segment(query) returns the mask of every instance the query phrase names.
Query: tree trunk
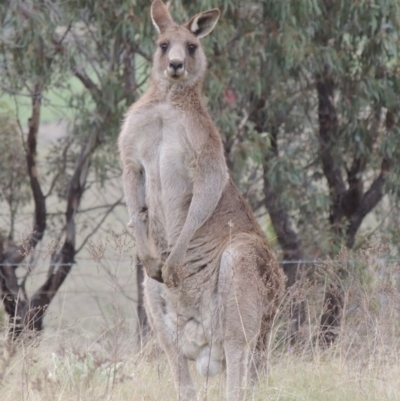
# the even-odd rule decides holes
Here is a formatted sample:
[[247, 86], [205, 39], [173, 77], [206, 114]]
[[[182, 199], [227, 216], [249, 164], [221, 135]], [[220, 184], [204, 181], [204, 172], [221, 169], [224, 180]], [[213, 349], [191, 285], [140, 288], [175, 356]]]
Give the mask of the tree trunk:
[[[65, 240], [61, 250], [51, 258], [51, 263], [45, 283], [29, 299], [23, 287], [24, 281], [21, 286], [17, 281], [16, 270], [19, 264], [24, 260], [26, 253], [21, 252], [20, 248], [13, 249], [3, 255], [3, 260], [0, 281], [4, 304], [10, 320], [10, 338], [15, 339], [25, 330], [41, 331], [43, 327], [43, 319], [49, 305], [71, 270], [74, 263], [76, 234], [75, 217], [81, 202], [89, 172], [90, 158], [98, 144], [97, 133], [93, 133], [82, 146], [68, 190], [66, 216]], [[28, 251], [37, 244], [38, 240], [42, 238], [44, 229], [40, 237], [33, 233], [28, 242]], [[34, 226], [38, 227], [37, 220], [42, 215], [36, 212]], [[35, 205], [39, 204], [35, 197]]]
[[13, 338], [18, 337], [25, 325], [25, 318], [29, 305], [29, 301], [26, 296], [25, 289], [19, 285], [16, 272], [19, 266], [42, 239], [46, 228], [46, 204], [45, 197], [42, 191], [38, 175], [38, 169], [36, 161], [37, 157], [37, 138], [40, 122], [40, 118], [42, 94], [42, 87], [40, 83], [37, 83], [31, 96], [32, 104], [32, 113], [28, 123], [28, 132], [25, 147], [27, 170], [34, 202], [34, 217], [32, 233], [27, 237], [21, 246], [15, 246], [10, 240], [7, 249], [4, 249], [0, 258], [0, 289], [4, 306], [9, 317], [10, 331], [10, 336]]
[[[340, 165], [340, 161], [333, 156], [333, 150], [338, 134], [338, 122], [336, 110], [334, 102], [334, 83], [333, 78], [325, 75], [317, 78], [316, 88], [318, 97], [319, 140], [320, 146], [320, 159], [322, 164], [322, 168], [327, 181], [330, 193], [331, 202], [330, 219], [331, 228], [335, 235], [336, 243], [340, 246], [342, 236], [343, 212], [343, 202], [346, 192], [346, 187], [342, 175]], [[341, 322], [341, 315], [342, 295], [339, 290], [334, 284], [329, 284], [328, 288], [324, 296], [324, 304], [323, 308], [324, 312], [321, 318], [320, 327], [321, 327], [320, 340], [320, 344], [332, 344], [337, 335], [337, 329]]]
[[[356, 149], [351, 166], [347, 171], [347, 186], [343, 178], [342, 173], [344, 163], [341, 159], [341, 155], [335, 155], [334, 149], [338, 138], [338, 121], [334, 99], [334, 93], [335, 87], [333, 78], [326, 74], [317, 77], [316, 89], [318, 97], [319, 136], [320, 148], [320, 157], [324, 174], [328, 184], [331, 201], [330, 220], [331, 228], [334, 234], [337, 248], [345, 244], [348, 248], [353, 248], [356, 234], [367, 214], [372, 211], [384, 196], [384, 187], [387, 173], [390, 167], [390, 160], [385, 156], [382, 161], [380, 174], [372, 183], [367, 191], [363, 193], [363, 185], [362, 174], [365, 168], [365, 161]], [[341, 322], [343, 297], [339, 288], [333, 283], [328, 286], [324, 301], [324, 312], [321, 319], [321, 343], [330, 344], [335, 340]], [[386, 128], [390, 129], [397, 123], [396, 112], [389, 110], [386, 115]], [[375, 115], [380, 115], [381, 109], [375, 111]], [[379, 123], [374, 128], [378, 129]]]
[[[269, 215], [280, 246], [283, 252], [283, 258], [285, 262], [282, 266], [287, 278], [287, 287], [290, 292], [295, 291], [295, 284], [298, 283], [301, 266], [301, 261], [303, 258], [302, 246], [301, 241], [298, 235], [291, 225], [290, 218], [281, 201], [282, 195], [280, 187], [272, 187], [269, 180], [268, 155], [265, 156], [263, 170], [263, 177], [265, 201], [265, 205]], [[293, 294], [289, 294], [290, 300], [289, 321], [289, 337], [292, 344], [298, 342], [298, 336], [300, 327], [305, 320], [305, 307], [304, 302], [298, 300]], [[272, 156], [278, 158], [277, 136], [278, 130], [274, 129], [271, 136]]]

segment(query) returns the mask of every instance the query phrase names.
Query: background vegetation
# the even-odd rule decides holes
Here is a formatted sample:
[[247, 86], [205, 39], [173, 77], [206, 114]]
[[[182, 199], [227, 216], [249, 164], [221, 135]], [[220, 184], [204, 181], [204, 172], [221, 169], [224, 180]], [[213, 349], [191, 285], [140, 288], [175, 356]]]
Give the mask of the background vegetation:
[[[327, 0], [197, 1], [170, 1], [171, 14], [180, 22], [201, 10], [217, 7], [223, 12], [215, 31], [203, 41], [210, 63], [204, 91], [210, 111], [222, 134], [230, 172], [249, 202], [281, 259], [291, 287], [304, 276], [317, 284], [319, 299], [326, 299], [317, 320], [331, 330], [328, 342], [340, 332], [349, 279], [357, 272], [358, 282], [373, 283], [386, 275], [388, 263], [399, 258], [400, 224], [400, 134], [399, 130], [400, 66], [399, 52], [400, 4], [398, 0]], [[65, 317], [83, 318], [86, 303], [110, 320], [122, 306], [131, 308], [129, 318], [143, 322], [140, 293], [136, 290], [142, 271], [135, 267], [134, 248], [128, 233], [124, 233], [126, 220], [116, 143], [123, 112], [146, 89], [156, 33], [149, 18], [150, 1], [138, 0], [111, 1], [79, 0], [5, 0], [0, 3], [0, 288], [11, 335], [16, 336], [25, 328], [40, 328], [48, 308], [56, 302]], [[346, 260], [337, 256], [341, 252], [369, 248], [372, 236], [388, 246], [380, 257], [388, 262], [372, 271], [369, 263], [354, 263], [356, 256], [348, 252]], [[99, 295], [91, 304], [74, 291], [87, 277], [87, 293], [96, 292], [99, 270], [106, 278], [110, 296]], [[300, 311], [298, 322], [306, 326], [308, 294], [294, 288], [289, 299], [298, 305], [288, 309]], [[328, 257], [338, 260], [321, 276], [307, 261]], [[397, 275], [390, 274], [391, 289], [397, 294]], [[373, 303], [378, 310], [386, 304], [378, 296]], [[49, 317], [47, 325], [55, 328], [58, 324]], [[398, 320], [396, 307], [390, 319]], [[67, 289], [60, 299], [59, 288]]]

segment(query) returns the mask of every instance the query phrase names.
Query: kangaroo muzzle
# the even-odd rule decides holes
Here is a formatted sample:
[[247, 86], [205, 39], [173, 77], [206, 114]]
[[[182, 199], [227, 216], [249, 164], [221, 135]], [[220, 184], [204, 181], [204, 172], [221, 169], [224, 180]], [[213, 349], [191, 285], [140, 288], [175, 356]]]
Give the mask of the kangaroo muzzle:
[[183, 60], [179, 59], [173, 59], [169, 61], [167, 69], [167, 73], [170, 77], [174, 78], [178, 78], [182, 76], [185, 73]]
[[179, 43], [171, 47], [168, 54], [168, 63], [165, 71], [165, 75], [169, 78], [175, 80], [186, 76], [187, 74], [185, 67], [185, 48], [183, 44]]

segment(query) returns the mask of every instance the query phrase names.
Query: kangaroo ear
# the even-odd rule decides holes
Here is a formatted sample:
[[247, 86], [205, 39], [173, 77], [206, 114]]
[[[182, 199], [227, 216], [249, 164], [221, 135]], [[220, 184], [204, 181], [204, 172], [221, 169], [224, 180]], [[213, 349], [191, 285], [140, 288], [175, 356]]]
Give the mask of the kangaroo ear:
[[175, 24], [170, 14], [166, 5], [160, 0], [154, 0], [151, 6], [151, 15], [152, 21], [159, 34], [160, 33], [163, 33], [169, 26]]
[[197, 38], [202, 38], [209, 34], [214, 28], [218, 20], [221, 12], [217, 9], [213, 9], [198, 14], [192, 17], [185, 25]]

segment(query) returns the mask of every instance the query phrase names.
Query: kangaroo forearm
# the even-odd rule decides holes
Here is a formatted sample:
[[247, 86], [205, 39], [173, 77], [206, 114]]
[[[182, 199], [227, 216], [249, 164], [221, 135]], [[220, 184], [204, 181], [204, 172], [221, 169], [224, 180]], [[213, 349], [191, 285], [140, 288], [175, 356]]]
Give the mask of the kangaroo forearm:
[[135, 240], [136, 245], [139, 255], [139, 257], [144, 258], [149, 257], [154, 255], [150, 248], [147, 236], [147, 230], [146, 226], [142, 221], [138, 220], [132, 220], [129, 225], [132, 229]]
[[179, 259], [183, 258], [186, 252], [188, 245], [198, 229], [202, 227], [204, 223], [208, 220], [216, 208], [221, 197], [224, 185], [220, 185], [219, 188], [206, 186], [196, 191], [193, 196], [189, 209], [187, 217], [177, 241], [171, 253], [175, 253], [179, 255]]
[[124, 173], [124, 187], [125, 195], [129, 217], [129, 221], [128, 226], [132, 228], [133, 233], [140, 258], [146, 258], [151, 257], [153, 253], [149, 245], [147, 234], [147, 208], [145, 202], [145, 190], [143, 180], [141, 180], [140, 173], [133, 170], [134, 169], [130, 169]]
[[136, 171], [132, 168], [126, 168], [123, 175], [124, 185], [124, 191], [128, 210], [130, 219], [131, 219], [135, 216], [137, 217], [146, 210], [145, 197], [145, 186], [143, 181], [141, 178], [140, 173]]

